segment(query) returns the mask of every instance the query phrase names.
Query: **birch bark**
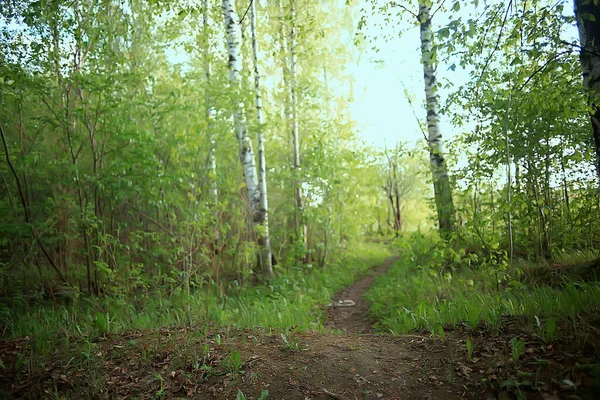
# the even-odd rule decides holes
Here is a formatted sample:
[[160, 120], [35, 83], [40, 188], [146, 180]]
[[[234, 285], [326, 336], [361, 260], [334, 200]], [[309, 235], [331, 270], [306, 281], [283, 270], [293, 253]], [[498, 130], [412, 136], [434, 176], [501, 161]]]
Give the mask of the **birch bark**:
[[254, 70], [255, 96], [256, 109], [258, 125], [257, 131], [258, 141], [259, 169], [259, 184], [260, 198], [258, 212], [259, 223], [262, 225], [262, 229], [259, 233], [259, 241], [262, 246], [262, 258], [261, 263], [265, 277], [269, 278], [273, 275], [272, 262], [272, 256], [270, 242], [268, 218], [268, 204], [266, 174], [265, 145], [262, 130], [263, 121], [260, 76], [258, 62], [258, 43], [256, 35], [256, 1], [252, 1], [250, 8], [251, 30]]
[[212, 122], [214, 118], [215, 111], [211, 104], [210, 90], [211, 66], [209, 55], [209, 50], [208, 17], [209, 7], [208, 0], [203, 0], [203, 30], [204, 50], [205, 76], [206, 82], [205, 105], [207, 124], [207, 134], [209, 142], [209, 146], [208, 163], [210, 171], [210, 181], [211, 179], [210, 196], [213, 205], [218, 203], [218, 187], [216, 178], [217, 174], [216, 167], [216, 158], [215, 153], [216, 145], [213, 131], [212, 130]]
[[[260, 197], [254, 153], [251, 141], [247, 133], [243, 110], [243, 103], [238, 103], [233, 115], [236, 135], [239, 147], [239, 157], [243, 167], [244, 176], [250, 209], [255, 223], [257, 214], [258, 206], [260, 202]], [[229, 78], [232, 90], [236, 93], [236, 98], [240, 98], [241, 88], [241, 69], [242, 65], [241, 42], [241, 30], [238, 24], [238, 18], [234, 6], [234, 0], [223, 0], [223, 10], [227, 35]]]
[[[239, 146], [239, 157], [242, 164], [249, 205], [255, 230], [259, 234], [258, 241], [263, 251], [259, 260], [264, 274], [268, 279], [272, 274], [270, 243], [268, 234], [266, 182], [259, 182], [252, 143], [247, 131], [242, 102], [238, 104], [233, 116], [236, 134]], [[241, 73], [242, 63], [241, 45], [242, 41], [242, 34], [235, 9], [234, 0], [223, 0], [223, 12], [226, 26], [229, 61], [229, 77], [232, 89], [236, 94], [235, 98], [240, 99], [242, 87], [242, 77]], [[264, 162], [264, 142], [260, 134], [259, 139], [259, 149], [261, 160], [261, 169], [266, 173]], [[261, 98], [257, 98], [257, 109], [260, 109]], [[261, 185], [264, 185], [264, 197], [261, 191]], [[268, 252], [268, 259], [264, 258]]]
[[455, 214], [450, 183], [442, 147], [442, 135], [439, 128], [438, 105], [438, 98], [436, 92], [436, 80], [435, 61], [432, 51], [432, 41], [433, 35], [431, 29], [431, 7], [427, 0], [419, 0], [419, 12], [418, 16], [420, 29], [421, 48], [426, 100], [428, 135], [428, 143], [434, 187], [434, 193], [440, 232], [442, 236], [447, 237], [455, 228]]
[[307, 246], [307, 228], [304, 222], [304, 209], [302, 188], [300, 160], [299, 137], [298, 108], [297, 102], [296, 51], [296, 23], [295, 0], [290, 0], [290, 19], [289, 44], [290, 64], [289, 68], [290, 74], [290, 96], [292, 124], [292, 147], [293, 157], [292, 172], [294, 179], [294, 187], [296, 207], [295, 218], [296, 233], [297, 237], [301, 242], [305, 251]]

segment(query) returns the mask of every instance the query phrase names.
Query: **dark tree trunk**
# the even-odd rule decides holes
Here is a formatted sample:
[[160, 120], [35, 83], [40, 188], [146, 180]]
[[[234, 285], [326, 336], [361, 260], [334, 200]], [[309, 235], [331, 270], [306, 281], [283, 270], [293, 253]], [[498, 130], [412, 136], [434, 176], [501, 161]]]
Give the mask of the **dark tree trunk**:
[[584, 84], [588, 88], [590, 97], [589, 100], [593, 110], [590, 116], [592, 124], [592, 134], [595, 147], [596, 161], [596, 173], [600, 180], [600, 4], [594, 1], [588, 0], [574, 0], [574, 10], [578, 28], [581, 48], [580, 57]]

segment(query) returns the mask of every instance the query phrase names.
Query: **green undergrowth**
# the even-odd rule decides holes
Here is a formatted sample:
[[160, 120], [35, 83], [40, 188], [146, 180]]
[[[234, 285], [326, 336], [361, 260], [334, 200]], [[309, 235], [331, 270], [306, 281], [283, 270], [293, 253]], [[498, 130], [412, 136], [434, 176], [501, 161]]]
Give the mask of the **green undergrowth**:
[[545, 280], [538, 282], [525, 278], [528, 266], [524, 262], [508, 263], [504, 254], [498, 250], [495, 255], [484, 257], [450, 249], [442, 243], [429, 243], [422, 237], [415, 236], [398, 242], [401, 256], [386, 276], [379, 277], [366, 295], [372, 312], [379, 322], [376, 326], [380, 331], [391, 332], [395, 334], [426, 330], [434, 334], [443, 334], [444, 327], [463, 324], [472, 329], [478, 328], [482, 322], [489, 327], [498, 329], [505, 318], [511, 316], [525, 316], [532, 324], [540, 320], [570, 317], [600, 308], [600, 283], [594, 280], [588, 282], [566, 274], [562, 275], [559, 285], [548, 285]]
[[76, 296], [67, 304], [58, 304], [47, 301], [32, 302], [16, 296], [0, 304], [0, 325], [5, 327], [1, 335], [5, 338], [29, 336], [33, 342], [34, 349], [42, 353], [50, 353], [54, 347], [53, 341], [59, 337], [73, 340], [90, 339], [101, 335], [126, 331], [178, 326], [205, 327], [261, 328], [308, 330], [321, 330], [323, 309], [335, 292], [351, 284], [353, 280], [371, 267], [380, 263], [391, 255], [386, 245], [374, 243], [357, 243], [349, 247], [344, 257], [320, 269], [315, 267], [302, 266], [279, 271], [278, 275], [267, 285], [238, 285], [235, 280], [229, 283], [225, 294], [218, 295], [214, 284], [204, 287], [189, 295], [179, 292], [170, 294], [160, 292], [146, 293], [134, 298], [93, 298], [85, 296]]

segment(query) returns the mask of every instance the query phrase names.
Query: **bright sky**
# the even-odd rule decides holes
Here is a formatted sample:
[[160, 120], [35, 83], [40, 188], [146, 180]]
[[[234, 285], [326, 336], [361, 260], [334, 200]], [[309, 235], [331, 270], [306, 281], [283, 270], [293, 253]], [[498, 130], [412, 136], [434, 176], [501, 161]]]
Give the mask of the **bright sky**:
[[[399, 141], [415, 143], [424, 138], [419, 128], [415, 113], [423, 124], [425, 120], [423, 71], [420, 61], [420, 37], [419, 28], [412, 23], [412, 16], [406, 16], [401, 26], [392, 27], [398, 32], [402, 29], [402, 35], [386, 40], [381, 38], [374, 41], [380, 52], [366, 51], [357, 64], [349, 66], [348, 70], [355, 77], [354, 101], [351, 107], [351, 116], [357, 122], [360, 135], [367, 143], [381, 147], [392, 147]], [[464, 81], [468, 78], [466, 73], [457, 69], [454, 73], [441, 66], [438, 70], [438, 77], [444, 76], [455, 80]], [[449, 139], [457, 133], [441, 116], [440, 125], [444, 139]], [[435, 15], [433, 27], [435, 31], [448, 20], [441, 12]], [[381, 34], [381, 29], [370, 23], [365, 32], [370, 36]], [[405, 95], [405, 89], [411, 97], [414, 111]], [[372, 17], [368, 20], [377, 22]]]
[[[385, 28], [386, 32], [402, 30], [402, 35], [391, 40], [380, 39], [373, 42], [379, 48], [379, 52], [370, 51], [363, 55], [358, 63], [347, 68], [355, 77], [354, 92], [354, 101], [351, 107], [351, 116], [357, 122], [360, 135], [367, 143], [382, 147], [386, 145], [391, 148], [397, 141], [417, 142], [423, 137], [412, 109], [405, 95], [405, 87], [411, 97], [415, 111], [421, 122], [425, 122], [423, 71], [420, 61], [420, 39], [418, 26], [411, 25], [413, 16], [407, 15], [401, 25]], [[447, 70], [447, 66], [440, 65], [437, 72], [439, 82], [444, 78], [451, 80], [457, 87], [468, 80], [468, 74], [459, 67], [454, 71]], [[445, 142], [470, 127], [454, 127], [440, 114], [440, 127]], [[450, 14], [439, 12], [433, 18], [433, 30], [436, 31], [448, 23]], [[382, 29], [370, 22], [378, 22], [370, 17], [366, 32], [370, 37], [382, 33]], [[565, 14], [573, 9], [572, 0], [567, 0], [565, 4]], [[467, 17], [467, 8], [464, 4], [458, 15]], [[481, 1], [476, 11], [482, 12], [485, 1]], [[576, 28], [567, 33], [576, 38]], [[442, 89], [439, 93], [442, 98], [448, 94]], [[370, 4], [372, 0], [361, 0], [363, 4]], [[416, 4], [416, 1], [405, 1], [404, 4]]]

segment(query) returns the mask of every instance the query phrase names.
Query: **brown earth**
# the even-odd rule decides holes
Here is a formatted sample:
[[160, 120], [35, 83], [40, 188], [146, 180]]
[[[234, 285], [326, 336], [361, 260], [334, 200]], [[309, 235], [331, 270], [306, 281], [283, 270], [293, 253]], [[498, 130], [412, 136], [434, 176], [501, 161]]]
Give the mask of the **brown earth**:
[[[329, 307], [326, 326], [338, 329], [331, 332], [284, 333], [267, 330], [164, 329], [123, 334], [98, 339], [90, 346], [64, 354], [57, 350], [49, 363], [40, 364], [31, 359], [31, 344], [28, 338], [0, 343], [0, 397], [19, 398], [63, 397], [77, 398], [141, 398], [235, 399], [239, 389], [247, 399], [256, 400], [265, 389], [269, 392], [268, 399], [339, 399], [422, 399], [501, 398], [566, 399], [598, 398], [593, 386], [592, 372], [597, 360], [599, 336], [587, 336], [579, 346], [571, 346], [582, 338], [577, 335], [565, 335], [561, 340], [549, 345], [543, 343], [517, 318], [508, 318], [500, 332], [490, 332], [483, 327], [475, 332], [460, 328], [447, 330], [443, 340], [425, 335], [377, 335], [372, 332], [372, 325], [362, 296], [375, 277], [386, 272], [394, 260], [390, 260], [337, 295], [332, 301], [354, 300], [356, 307]], [[510, 340], [515, 337], [524, 341], [527, 349], [517, 362], [512, 360]], [[466, 339], [472, 341], [474, 350], [467, 361]], [[71, 347], [79, 349], [80, 343], [73, 343]]]
[[[399, 257], [392, 257], [383, 264], [372, 269], [370, 273], [356, 281], [353, 285], [343, 290], [335, 295], [329, 308], [327, 314], [328, 317], [325, 323], [325, 326], [332, 329], [339, 329], [349, 333], [364, 334], [374, 332], [373, 327], [374, 321], [363, 298], [364, 294], [372, 284], [377, 277], [386, 273]], [[339, 301], [350, 300], [354, 302], [356, 306], [340, 306]]]

